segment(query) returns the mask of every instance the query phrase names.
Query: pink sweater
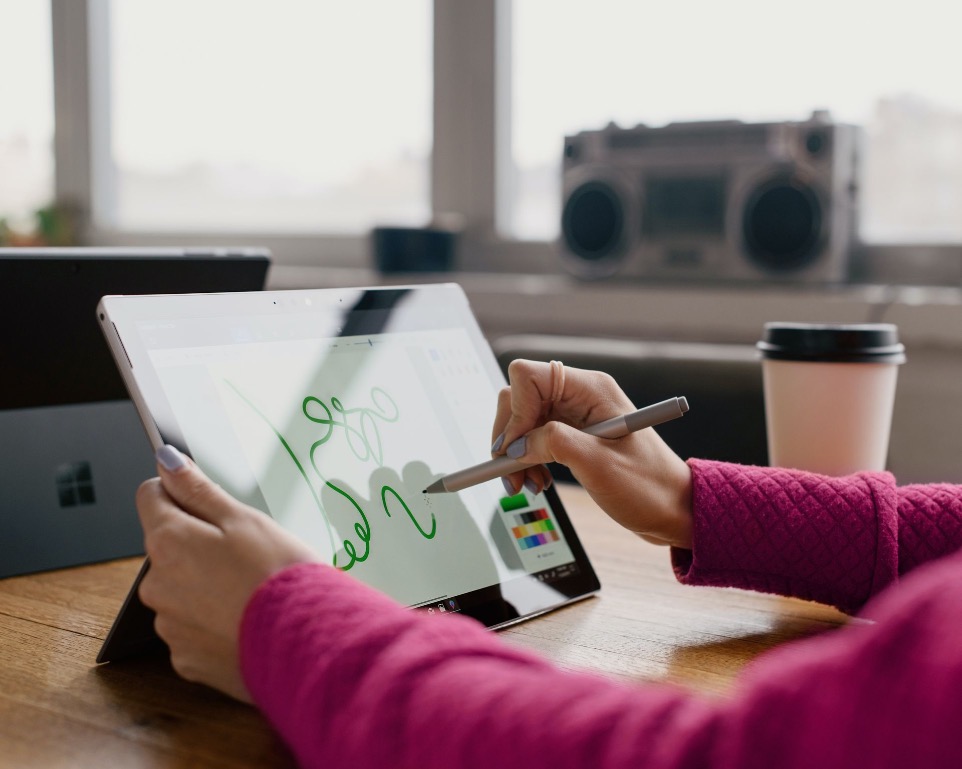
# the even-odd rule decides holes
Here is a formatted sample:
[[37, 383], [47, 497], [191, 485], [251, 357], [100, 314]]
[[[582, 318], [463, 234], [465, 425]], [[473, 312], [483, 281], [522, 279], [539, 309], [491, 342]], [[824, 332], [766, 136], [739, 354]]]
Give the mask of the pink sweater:
[[589, 675], [561, 671], [537, 656], [509, 647], [470, 619], [450, 616], [443, 623], [407, 610], [330, 566], [302, 564], [280, 572], [260, 587], [246, 609], [241, 631], [242, 671], [252, 696], [304, 766], [401, 767], [602, 767], [764, 767], [934, 767], [962, 765], [962, 554], [941, 558], [962, 546], [962, 486], [938, 485], [897, 487], [888, 474], [863, 474], [837, 480], [790, 471], [694, 460], [694, 549], [671, 553], [677, 577], [687, 584], [746, 587], [824, 601], [854, 612], [872, 599], [866, 612], [875, 623], [855, 625], [773, 650], [747, 667], [733, 696], [712, 700], [669, 685], [628, 686]]

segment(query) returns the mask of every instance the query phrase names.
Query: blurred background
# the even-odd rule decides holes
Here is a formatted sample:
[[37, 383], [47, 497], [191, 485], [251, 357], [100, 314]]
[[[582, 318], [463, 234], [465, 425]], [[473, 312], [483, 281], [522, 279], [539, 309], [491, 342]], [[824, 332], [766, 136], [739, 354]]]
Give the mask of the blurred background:
[[[289, 0], [0, 0], [0, 242], [9, 245], [252, 245], [272, 250], [271, 288], [436, 280], [460, 281], [503, 361], [520, 352], [599, 361], [708, 360], [706, 372], [754, 359], [752, 346], [766, 320], [897, 322], [908, 348], [897, 404], [891, 464], [905, 479], [962, 479], [962, 444], [944, 414], [962, 415], [962, 88], [962, 49], [957, 40], [962, 11], [941, 0], [881, 4], [860, 0], [790, 4], [745, 0], [665, 4], [639, 0], [359, 0], [349, 3]], [[372, 229], [444, 229], [455, 237], [441, 256], [407, 245], [389, 270], [372, 245]], [[753, 194], [775, 178], [815, 212], [770, 210]], [[805, 228], [812, 252], [778, 251], [783, 226]], [[750, 383], [727, 408], [757, 409], [758, 393]], [[774, 230], [776, 240], [753, 255], [746, 244]], [[648, 382], [651, 370], [620, 375]], [[715, 135], [699, 126], [728, 125]]]
[[[955, 38], [960, 12], [939, 0], [919, 0], [908, 5], [816, 0], [796, 5], [747, 0], [669, 4], [627, 0], [478, 2], [485, 10], [464, 11], [426, 0], [368, 0], [348, 4], [294, 0], [168, 0], [164, 2], [0, 0], [0, 21], [7, 33], [0, 49], [0, 212], [12, 228], [28, 230], [34, 212], [58, 200], [79, 205], [92, 230], [138, 237], [142, 233], [247, 233], [361, 235], [378, 223], [422, 225], [434, 207], [449, 211], [458, 200], [432, 200], [432, 146], [444, 124], [433, 95], [439, 78], [462, 78], [450, 88], [458, 102], [442, 108], [488, 115], [476, 135], [491, 147], [461, 145], [462, 153], [493, 153], [497, 159], [497, 236], [546, 242], [558, 237], [561, 205], [561, 152], [564, 136], [608, 124], [657, 126], [676, 121], [737, 119], [749, 122], [804, 121], [814, 109], [863, 128], [866, 140], [862, 170], [860, 236], [869, 243], [962, 243], [962, 53]], [[62, 164], [87, 167], [86, 186], [69, 176]], [[467, 36], [458, 26], [479, 20], [494, 23], [496, 29], [473, 28]], [[494, 51], [434, 42], [444, 36]]]

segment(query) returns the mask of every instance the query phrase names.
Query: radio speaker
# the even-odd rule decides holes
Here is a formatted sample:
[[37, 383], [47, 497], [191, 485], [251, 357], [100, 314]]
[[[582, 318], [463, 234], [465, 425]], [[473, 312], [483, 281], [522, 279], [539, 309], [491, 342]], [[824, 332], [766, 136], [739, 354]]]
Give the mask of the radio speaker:
[[623, 130], [615, 125], [566, 137], [564, 150], [561, 254], [566, 268], [577, 276], [590, 279], [609, 277], [701, 281], [838, 283], [848, 279], [850, 251], [857, 234], [857, 170], [859, 135], [855, 126], [833, 123], [823, 113], [816, 113], [808, 122], [748, 124], [737, 121], [677, 123], [655, 128], [643, 126]]

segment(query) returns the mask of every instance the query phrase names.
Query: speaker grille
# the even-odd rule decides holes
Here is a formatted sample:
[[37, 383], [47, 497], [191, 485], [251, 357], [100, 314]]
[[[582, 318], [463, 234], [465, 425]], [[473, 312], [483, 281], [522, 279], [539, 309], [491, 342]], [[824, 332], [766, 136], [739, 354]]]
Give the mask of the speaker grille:
[[563, 237], [570, 251], [582, 259], [593, 262], [606, 259], [617, 254], [623, 242], [624, 210], [618, 195], [610, 186], [602, 182], [592, 181], [577, 187], [569, 197], [563, 209], [562, 220]]
[[778, 178], [762, 184], [749, 195], [743, 214], [743, 229], [746, 251], [749, 257], [759, 265], [774, 272], [798, 269], [811, 263], [818, 255], [824, 241], [821, 230], [823, 221], [822, 210], [817, 196], [810, 187], [794, 179]]

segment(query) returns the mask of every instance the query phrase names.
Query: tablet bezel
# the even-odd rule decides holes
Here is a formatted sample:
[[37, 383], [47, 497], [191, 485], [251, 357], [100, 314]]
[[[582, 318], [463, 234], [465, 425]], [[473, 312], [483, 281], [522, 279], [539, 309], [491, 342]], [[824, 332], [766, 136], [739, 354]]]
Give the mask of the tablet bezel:
[[[121, 296], [103, 297], [96, 313], [115, 360], [154, 449], [169, 442], [189, 455], [188, 447], [176, 428], [176, 420], [151, 365], [137, 330], [138, 323], [164, 320], [234, 318], [249, 315], [303, 312], [306, 304], [312, 313], [326, 310], [331, 316], [347, 307], [360, 307], [349, 317], [376, 318], [378, 312], [392, 313], [391, 303], [413, 291], [420, 303], [431, 305], [433, 317], [456, 320], [445, 327], [465, 329], [492, 382], [504, 384], [504, 377], [459, 285], [446, 284], [338, 289], [306, 289], [211, 295]], [[460, 612], [479, 620], [487, 627], [497, 629], [537, 616], [591, 595], [600, 589], [600, 583], [554, 487], [544, 492], [574, 558], [570, 575], [552, 575], [549, 584], [556, 596], [550, 601], [532, 601], [534, 596], [545, 596], [546, 574], [537, 572], [510, 580], [511, 592], [526, 591], [525, 602], [536, 607], [521, 614], [501, 593], [501, 583], [456, 596]], [[110, 630], [96, 661], [103, 662], [129, 657], [160, 646], [153, 629], [153, 613], [139, 601], [138, 587], [150, 564], [145, 562]]]

